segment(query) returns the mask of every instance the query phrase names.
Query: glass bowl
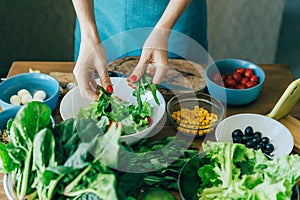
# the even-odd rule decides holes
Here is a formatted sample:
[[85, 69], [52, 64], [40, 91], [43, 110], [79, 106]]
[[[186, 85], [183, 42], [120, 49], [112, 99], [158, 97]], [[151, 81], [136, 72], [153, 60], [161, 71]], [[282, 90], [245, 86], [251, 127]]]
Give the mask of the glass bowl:
[[204, 93], [182, 93], [173, 97], [168, 101], [167, 106], [167, 115], [169, 120], [172, 124], [174, 128], [178, 131], [187, 135], [194, 136], [203, 136], [213, 131], [220, 122], [224, 117], [225, 109], [223, 105], [220, 101], [209, 95]]

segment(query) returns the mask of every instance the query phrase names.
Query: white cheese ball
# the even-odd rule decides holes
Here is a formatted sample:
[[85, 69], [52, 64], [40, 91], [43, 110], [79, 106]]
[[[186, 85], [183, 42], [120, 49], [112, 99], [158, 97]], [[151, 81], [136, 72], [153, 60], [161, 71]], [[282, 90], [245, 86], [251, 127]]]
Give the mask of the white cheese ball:
[[26, 94], [22, 96], [21, 99], [21, 103], [24, 105], [30, 103], [32, 100], [32, 96], [30, 94]]
[[42, 101], [45, 100], [46, 96], [46, 94], [43, 90], [39, 90], [35, 92], [33, 96], [33, 99], [41, 99]]
[[31, 100], [34, 101], [43, 102], [45, 100], [40, 98], [35, 97]]
[[13, 105], [20, 105], [21, 103], [21, 98], [17, 95], [12, 95], [10, 99], [10, 103]]
[[30, 92], [29, 91], [25, 89], [22, 89], [18, 91], [17, 95], [22, 99], [23, 96], [26, 95], [30, 95], [31, 96]]

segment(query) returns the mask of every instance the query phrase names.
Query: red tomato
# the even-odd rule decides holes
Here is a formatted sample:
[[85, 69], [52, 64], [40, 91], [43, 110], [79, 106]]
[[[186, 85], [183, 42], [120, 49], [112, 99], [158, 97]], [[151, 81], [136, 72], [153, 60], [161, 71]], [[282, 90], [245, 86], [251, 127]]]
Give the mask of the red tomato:
[[236, 81], [238, 84], [242, 78], [242, 74], [238, 72], [233, 72], [232, 77], [233, 75], [233, 77]]
[[237, 84], [235, 88], [238, 89], [245, 89], [247, 87], [245, 85], [241, 84]]
[[229, 88], [235, 88], [236, 84], [236, 81], [232, 78], [227, 78], [225, 81], [225, 86]]
[[300, 178], [297, 183], [298, 187], [300, 187]]
[[259, 81], [257, 76], [256, 75], [252, 75], [250, 78], [250, 82], [251, 81], [258, 83]]
[[227, 74], [226, 79], [233, 79], [233, 78], [232, 74], [228, 75]]
[[245, 71], [245, 69], [241, 67], [240, 67], [235, 70], [235, 71], [243, 75], [244, 75]]
[[150, 125], [152, 121], [151, 117], [149, 116], [146, 117], [148, 125]]
[[247, 68], [245, 71], [245, 76], [250, 78], [254, 73], [252, 69], [251, 68]]
[[249, 78], [247, 77], [245, 77], [241, 79], [240, 83], [244, 85], [248, 84], [246, 83], [249, 82]]
[[252, 81], [248, 81], [246, 84], [246, 87], [249, 88], [253, 87], [258, 84]]

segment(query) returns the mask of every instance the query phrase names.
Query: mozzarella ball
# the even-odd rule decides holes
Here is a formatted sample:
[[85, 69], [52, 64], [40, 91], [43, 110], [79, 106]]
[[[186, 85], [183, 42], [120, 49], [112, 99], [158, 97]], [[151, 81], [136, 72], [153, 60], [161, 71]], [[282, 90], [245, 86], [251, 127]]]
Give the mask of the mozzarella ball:
[[44, 102], [43, 101], [45, 100], [38, 98], [33, 98], [32, 101]]
[[10, 99], [10, 103], [13, 105], [20, 105], [21, 103], [21, 98], [17, 95], [12, 95]]
[[41, 99], [42, 101], [46, 98], [46, 94], [43, 90], [39, 90], [35, 92], [33, 96], [33, 99]]
[[25, 95], [30, 95], [31, 96], [30, 92], [29, 91], [25, 89], [22, 89], [18, 91], [17, 95], [21, 98]]
[[32, 96], [30, 94], [26, 94], [22, 96], [21, 99], [21, 103], [24, 105], [31, 102], [32, 100]]

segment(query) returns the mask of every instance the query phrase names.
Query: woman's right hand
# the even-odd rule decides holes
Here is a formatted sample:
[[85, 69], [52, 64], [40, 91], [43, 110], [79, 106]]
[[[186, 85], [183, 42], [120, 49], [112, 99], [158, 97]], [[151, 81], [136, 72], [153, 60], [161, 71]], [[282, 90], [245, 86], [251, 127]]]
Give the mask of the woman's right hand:
[[108, 74], [106, 62], [106, 55], [104, 47], [100, 41], [93, 43], [89, 40], [81, 41], [79, 54], [73, 73], [77, 81], [80, 93], [84, 97], [95, 101], [98, 99], [99, 91], [99, 86], [95, 80], [95, 73], [98, 73], [102, 87], [108, 92], [112, 93], [113, 91], [112, 83]]

